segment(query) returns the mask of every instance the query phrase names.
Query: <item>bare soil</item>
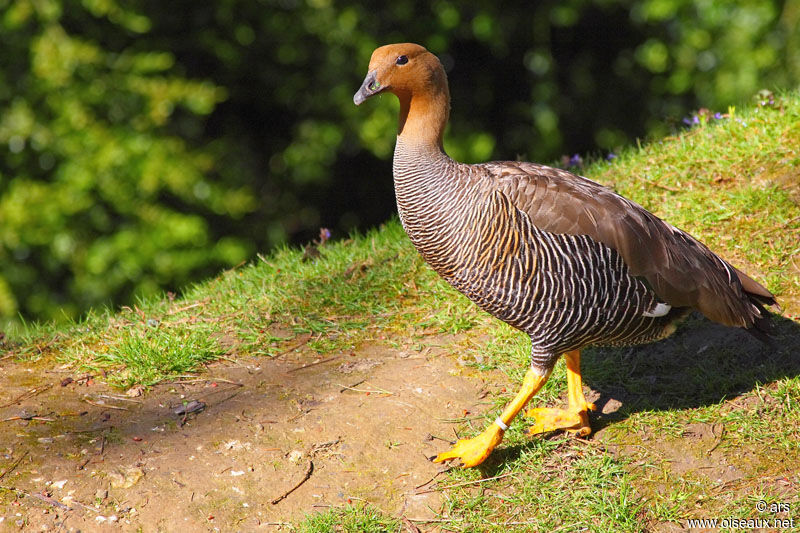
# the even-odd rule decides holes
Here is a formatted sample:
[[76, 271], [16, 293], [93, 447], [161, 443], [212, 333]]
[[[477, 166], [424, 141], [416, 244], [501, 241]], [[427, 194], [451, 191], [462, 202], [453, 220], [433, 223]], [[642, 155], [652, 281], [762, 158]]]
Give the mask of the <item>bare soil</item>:
[[376, 346], [320, 357], [303, 347], [272, 359], [256, 358], [212, 365], [202, 379], [189, 379], [159, 385], [137, 397], [135, 389], [126, 394], [104, 385], [101, 378], [3, 361], [0, 373], [0, 503], [0, 530], [89, 531], [115, 529], [130, 531], [270, 530], [324, 508], [365, 500], [391, 514], [417, 518], [433, 517], [441, 505], [440, 492], [424, 490], [444, 468], [427, 460], [447, 447], [454, 434], [452, 419], [468, 417], [483, 409], [488, 385], [478, 377], [467, 377], [454, 358], [442, 356], [447, 337], [429, 339], [422, 353]]

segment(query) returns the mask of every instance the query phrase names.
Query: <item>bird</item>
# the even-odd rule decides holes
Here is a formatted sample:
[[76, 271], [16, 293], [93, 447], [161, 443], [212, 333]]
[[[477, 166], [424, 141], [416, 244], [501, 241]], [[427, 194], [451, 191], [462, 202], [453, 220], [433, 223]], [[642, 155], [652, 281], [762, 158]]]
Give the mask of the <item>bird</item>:
[[465, 468], [480, 465], [500, 443], [509, 425], [547, 380], [561, 355], [565, 358], [569, 404], [564, 409], [541, 407], [530, 409], [524, 414], [535, 421], [528, 434], [563, 430], [583, 437], [591, 433], [588, 412], [596, 408], [584, 397], [580, 367], [581, 350], [587, 346], [621, 346], [641, 344], [663, 339], [675, 331], [677, 323], [694, 309], [716, 322], [745, 329], [761, 340], [769, 339], [770, 314], [765, 307], [778, 307], [774, 294], [717, 255], [701, 242], [605, 186], [564, 170], [530, 162], [506, 161], [466, 164], [451, 159], [443, 148], [443, 135], [449, 118], [450, 94], [446, 72], [438, 58], [422, 46], [408, 42], [377, 47], [371, 56], [366, 77], [352, 99], [357, 106], [375, 95], [392, 92], [400, 102], [396, 144], [393, 159], [393, 177], [399, 219], [411, 242], [434, 271], [483, 310], [527, 334], [531, 341], [530, 363], [518, 393], [491, 425], [475, 438], [459, 439], [451, 449], [435, 456], [434, 462], [458, 461]]

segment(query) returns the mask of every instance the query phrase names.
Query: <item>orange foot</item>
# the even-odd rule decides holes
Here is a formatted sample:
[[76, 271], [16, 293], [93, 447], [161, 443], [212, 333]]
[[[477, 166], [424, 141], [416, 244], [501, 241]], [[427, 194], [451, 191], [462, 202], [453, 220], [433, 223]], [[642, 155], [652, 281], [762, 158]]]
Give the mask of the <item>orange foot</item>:
[[529, 430], [529, 435], [558, 430], [565, 430], [580, 436], [588, 436], [591, 432], [591, 428], [589, 424], [587, 410], [596, 410], [595, 404], [586, 403], [584, 409], [580, 410], [574, 410], [550, 408], [533, 408], [526, 412], [527, 417], [535, 418], [536, 422]]
[[501, 441], [503, 437], [503, 433], [501, 429], [493, 424], [477, 437], [469, 439], [459, 439], [455, 445], [449, 451], [439, 454], [434, 460], [434, 462], [442, 462], [454, 459], [460, 459], [463, 468], [473, 467], [479, 465], [490, 455], [492, 451]]

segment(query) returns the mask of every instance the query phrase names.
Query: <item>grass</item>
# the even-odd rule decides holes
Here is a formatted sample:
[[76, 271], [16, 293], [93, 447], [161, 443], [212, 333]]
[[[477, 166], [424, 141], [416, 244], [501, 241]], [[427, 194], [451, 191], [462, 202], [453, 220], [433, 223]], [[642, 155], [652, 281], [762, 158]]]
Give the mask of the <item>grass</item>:
[[363, 533], [393, 532], [399, 530], [400, 520], [387, 516], [371, 506], [360, 503], [340, 508], [334, 508], [324, 513], [320, 513], [307, 517], [305, 521], [300, 524], [298, 530], [302, 533], [311, 533], [323, 531], [342, 531], [348, 533]]
[[[588, 385], [604, 395], [628, 398], [618, 414], [598, 417], [604, 438], [585, 442], [558, 435], [530, 441], [518, 423], [509, 430], [504, 445], [479, 469], [451, 471], [443, 486], [498, 476], [496, 480], [446, 489], [446, 504], [436, 522], [418, 525], [450, 531], [644, 531], [697, 516], [760, 517], [754, 502], [791, 502], [796, 517], [800, 429], [800, 343], [796, 321], [778, 322], [778, 350], [753, 361], [741, 353], [740, 340], [693, 317], [672, 339], [643, 349], [587, 351], [584, 360]], [[511, 396], [525, 369], [529, 343], [520, 333], [488, 317], [442, 282], [413, 250], [396, 219], [366, 234], [324, 244], [317, 259], [300, 250], [284, 248], [187, 290], [183, 296], [146, 299], [118, 312], [97, 313], [65, 328], [32, 326], [4, 347], [23, 361], [55, 358], [59, 363], [106, 373], [108, 380], [120, 387], [148, 385], [201, 369], [204, 363], [221, 357], [272, 356], [303, 340], [320, 353], [432, 332], [460, 333], [458, 354], [476, 372], [497, 368], [507, 376], [507, 395], [496, 398], [485, 419], [463, 424], [463, 435], [476, 434]], [[708, 122], [673, 137], [622, 151], [614, 161], [594, 163], [581, 172], [615, 189], [695, 236], [768, 286], [784, 305], [784, 316], [798, 321], [800, 310], [800, 93], [780, 95], [775, 105], [729, 110], [725, 119]], [[295, 527], [301, 531], [399, 531], [401, 520], [361, 503], [314, 514]], [[536, 401], [555, 404], [564, 391], [564, 369], [561, 363]], [[711, 427], [711, 436], [686, 438], [686, 427]], [[691, 332], [708, 331], [709, 341]], [[735, 472], [723, 479], [721, 467]]]

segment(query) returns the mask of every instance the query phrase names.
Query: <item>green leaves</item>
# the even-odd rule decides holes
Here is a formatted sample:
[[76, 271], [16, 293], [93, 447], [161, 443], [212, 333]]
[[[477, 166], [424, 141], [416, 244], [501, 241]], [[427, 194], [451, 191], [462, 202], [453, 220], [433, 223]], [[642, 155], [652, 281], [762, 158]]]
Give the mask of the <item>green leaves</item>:
[[[9, 74], [0, 80], [0, 145], [8, 148], [0, 153], [0, 320], [10, 318], [17, 312], [42, 318], [57, 318], [64, 310], [68, 317], [86, 307], [113, 299], [117, 301], [184, 283], [188, 279], [246, 259], [250, 251], [246, 241], [228, 236], [221, 247], [214, 247], [215, 234], [206, 217], [213, 215], [240, 217], [253, 209], [256, 200], [248, 187], [233, 187], [214, 181], [215, 159], [189, 137], [173, 134], [176, 118], [200, 132], [203, 115], [210, 114], [227, 92], [210, 82], [189, 80], [174, 73], [175, 57], [166, 51], [109, 50], [85, 36], [72, 35], [62, 24], [60, 2], [38, 3], [35, 10], [25, 9], [25, 2], [16, 2], [3, 20], [0, 47], [28, 51], [24, 66], [13, 55], [0, 56], [0, 70]], [[121, 8], [113, 1], [86, 1], [90, 13], [70, 12], [70, 17], [108, 17], [100, 23], [106, 32], [139, 32], [149, 28], [149, 19]]]
[[635, 50], [637, 61], [664, 82], [661, 90], [677, 95], [694, 92], [706, 107], [722, 107], [745, 99], [767, 83], [764, 77], [783, 81], [792, 70], [797, 74], [800, 66], [796, 59], [780, 51], [796, 38], [797, 27], [790, 29], [790, 21], [780, 21], [778, 4], [772, 2], [727, 0], [718, 2], [696, 2], [685, 0], [647, 0], [636, 3], [631, 12], [633, 22], [652, 36]]

